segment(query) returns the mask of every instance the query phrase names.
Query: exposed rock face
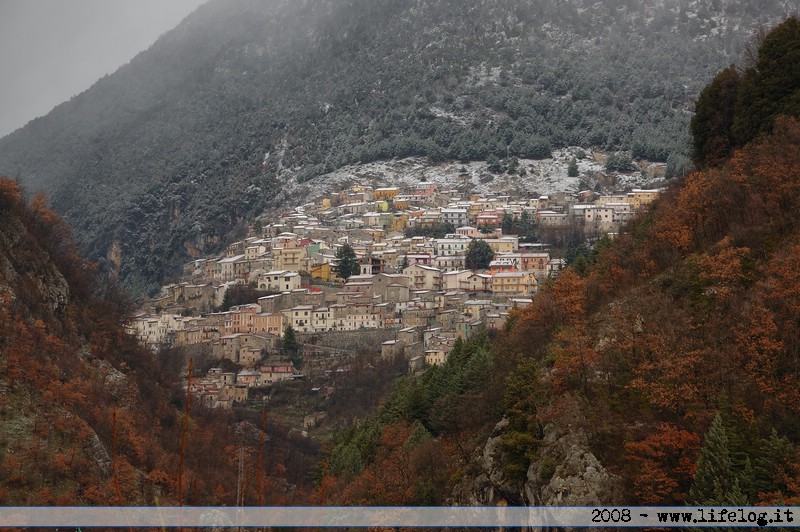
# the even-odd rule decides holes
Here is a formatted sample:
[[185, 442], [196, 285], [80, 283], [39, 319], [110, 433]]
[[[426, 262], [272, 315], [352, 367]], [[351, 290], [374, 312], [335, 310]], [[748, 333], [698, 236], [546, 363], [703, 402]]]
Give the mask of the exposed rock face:
[[453, 496], [455, 504], [475, 505], [587, 506], [610, 505], [622, 503], [620, 479], [608, 472], [590, 450], [587, 434], [580, 423], [551, 422], [545, 426], [543, 439], [537, 452], [537, 459], [532, 462], [527, 473], [527, 479], [524, 484], [505, 478], [501, 454], [498, 445], [501, 436], [508, 423], [504, 419], [497, 426], [481, 452], [477, 451], [473, 462], [477, 467], [477, 472], [464, 478], [455, 488]]
[[506, 478], [503, 469], [502, 456], [498, 447], [500, 438], [508, 423], [507, 419], [503, 419], [496, 425], [492, 435], [487, 441], [481, 453], [478, 449], [472, 462], [479, 468], [474, 475], [468, 475], [454, 488], [454, 500], [456, 504], [478, 506], [494, 506], [507, 504], [518, 505], [528, 504], [524, 499], [524, 486], [519, 482], [515, 482]]
[[89, 442], [91, 455], [95, 462], [107, 477], [112, 473], [112, 460], [107, 450], [96, 433], [93, 430]]
[[59, 317], [63, 317], [70, 295], [70, 289], [66, 280], [53, 263], [42, 260], [26, 263], [20, 263], [19, 255], [30, 250], [31, 244], [25, 238], [26, 230], [18, 220], [11, 219], [6, 220], [0, 235], [0, 283], [19, 290], [23, 289], [37, 296], [37, 298], [48, 311]]
[[589, 449], [588, 438], [582, 429], [562, 428], [552, 422], [544, 428], [545, 436], [539, 454], [539, 458], [530, 465], [525, 486], [525, 499], [529, 505], [544, 506], [594, 506], [613, 505], [621, 502], [621, 494], [620, 479], [610, 474]]

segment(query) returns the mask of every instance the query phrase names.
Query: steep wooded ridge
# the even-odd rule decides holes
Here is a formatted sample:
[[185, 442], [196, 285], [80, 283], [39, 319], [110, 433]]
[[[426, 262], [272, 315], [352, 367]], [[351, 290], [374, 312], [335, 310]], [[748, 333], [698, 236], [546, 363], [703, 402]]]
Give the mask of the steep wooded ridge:
[[792, 17], [764, 36], [753, 62], [733, 68], [762, 99], [758, 101], [722, 98], [697, 104], [712, 106], [708, 115], [725, 114], [729, 124], [751, 124], [752, 138], [734, 142], [730, 154], [672, 184], [650, 211], [633, 220], [614, 240], [601, 240], [590, 253], [584, 266], [566, 269], [533, 298], [533, 305], [513, 312], [503, 333], [491, 343], [479, 336], [457, 344], [445, 364], [403, 379], [376, 419], [341, 435], [328, 450], [327, 474], [321, 486], [331, 502], [353, 501], [374, 504], [497, 504], [596, 505], [600, 504], [701, 505], [797, 504], [800, 499], [800, 226], [800, 109], [793, 104], [800, 95], [800, 76], [794, 60], [800, 52], [800, 19]]
[[774, 22], [786, 15], [790, 2], [772, 0], [756, 6], [746, 0], [717, 0], [713, 2], [549, 0], [211, 0], [121, 70], [100, 80], [90, 89], [0, 141], [0, 173], [21, 179], [31, 191], [42, 187], [75, 230], [89, 257], [119, 274], [126, 287], [138, 293], [154, 287], [193, 254], [212, 252], [238, 224], [267, 208], [283, 182], [306, 180], [346, 164], [413, 155], [425, 155], [433, 162], [442, 159], [482, 160], [488, 157], [545, 157], [553, 147], [572, 145], [631, 151], [634, 156], [684, 166], [688, 152], [685, 133], [693, 100], [713, 72], [737, 59], [743, 45], [757, 24]]
[[[112, 287], [105, 288], [94, 267], [80, 258], [65, 222], [46, 207], [42, 196], [27, 204], [19, 187], [11, 180], [0, 178], [0, 480], [0, 505], [27, 505], [236, 504], [238, 459], [240, 448], [248, 471], [246, 501], [283, 503], [303, 490], [304, 477], [278, 470], [280, 464], [313, 460], [314, 445], [303, 439], [295, 439], [272, 420], [262, 438], [258, 413], [250, 419], [208, 411], [193, 405], [186, 425], [185, 392], [179, 389], [181, 361], [167, 361], [138, 346], [135, 339], [122, 330], [126, 307], [124, 296]], [[186, 432], [186, 444], [181, 449], [182, 433]]]

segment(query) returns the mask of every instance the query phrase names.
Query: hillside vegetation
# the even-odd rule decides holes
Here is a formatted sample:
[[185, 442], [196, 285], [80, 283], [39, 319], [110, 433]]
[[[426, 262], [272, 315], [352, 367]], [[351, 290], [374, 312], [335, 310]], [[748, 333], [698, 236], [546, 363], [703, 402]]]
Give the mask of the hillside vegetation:
[[[290, 435], [288, 429], [270, 419], [265, 428], [260, 416], [209, 411], [195, 404], [188, 408], [180, 385], [182, 361], [165, 359], [143, 349], [122, 328], [128, 308], [120, 291], [104, 283], [93, 265], [80, 258], [66, 224], [38, 196], [27, 204], [17, 183], [0, 178], [0, 478], [0, 504], [7, 506], [68, 505], [231, 505], [236, 503], [238, 459], [241, 455], [247, 472], [244, 499], [247, 504], [270, 502], [280, 504], [304, 491], [308, 480], [303, 475], [317, 454], [313, 442]], [[298, 466], [287, 471], [285, 463]]]
[[[605, 502], [651, 505], [797, 504], [800, 499], [800, 422], [800, 329], [797, 318], [800, 307], [800, 227], [795, 216], [800, 208], [800, 116], [790, 109], [787, 116], [754, 116], [762, 132], [735, 149], [730, 157], [674, 183], [650, 211], [634, 220], [612, 241], [603, 239], [590, 253], [582, 269], [566, 269], [534, 298], [532, 306], [514, 311], [503, 334], [489, 345], [479, 338], [457, 348], [443, 367], [401, 383], [376, 421], [344, 436], [328, 450], [327, 493], [352, 494], [360, 501], [381, 504], [426, 502], [426, 485], [457, 486], [456, 502], [540, 504], [549, 478], [565, 474], [565, 455], [553, 454], [552, 427], [585, 436], [588, 448], [614, 477], [621, 493], [605, 493]], [[757, 50], [759, 66], [778, 48], [790, 57], [800, 44], [792, 17], [770, 32]], [[793, 99], [800, 93], [788, 57], [780, 54], [772, 59], [787, 69], [782, 79]], [[472, 455], [475, 436], [493, 439]], [[415, 480], [412, 488], [393, 479], [403, 473]], [[438, 465], [422, 475], [417, 465], [428, 460]], [[485, 471], [489, 452], [501, 467]], [[424, 443], [432, 437], [438, 439], [437, 456]], [[784, 90], [774, 89], [774, 97], [786, 98]], [[450, 495], [437, 491], [441, 503]], [[766, 75], [760, 67], [749, 75]]]
[[548, 0], [271, 0], [211, 0], [125, 67], [0, 142], [0, 173], [20, 178], [30, 190], [46, 189], [55, 207], [75, 229], [85, 252], [137, 294], [152, 289], [190, 257], [214, 252], [239, 225], [270, 206], [282, 182], [307, 180], [348, 164], [415, 155], [427, 156], [430, 165], [442, 160], [503, 160], [547, 157], [551, 149], [568, 145], [627, 151], [634, 157], [667, 162], [669, 174], [680, 174], [688, 165], [687, 123], [695, 96], [717, 69], [736, 60], [754, 27], [784, 17], [790, 3], [774, 0], [755, 6], [743, 0], [717, 0], [713, 2]]

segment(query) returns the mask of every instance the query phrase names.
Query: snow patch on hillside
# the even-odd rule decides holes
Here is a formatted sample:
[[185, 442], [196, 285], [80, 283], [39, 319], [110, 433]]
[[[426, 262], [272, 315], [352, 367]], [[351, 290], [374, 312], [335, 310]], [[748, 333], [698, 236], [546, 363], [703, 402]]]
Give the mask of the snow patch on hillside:
[[[561, 192], [576, 193], [581, 189], [580, 185], [594, 187], [599, 183], [605, 191], [620, 191], [647, 186], [656, 179], [659, 173], [663, 176], [663, 165], [647, 165], [651, 175], [647, 176], [638, 171], [630, 174], [610, 174], [604, 170], [605, 155], [591, 150], [573, 147], [553, 151], [551, 158], [541, 160], [519, 159], [519, 173], [493, 173], [488, 170], [487, 163], [482, 161], [464, 163], [458, 162], [432, 163], [425, 157], [413, 157], [346, 166], [299, 184], [293, 174], [285, 173], [281, 179], [283, 186], [276, 203], [285, 205], [290, 200], [306, 202], [358, 185], [409, 187], [423, 181], [435, 182], [439, 190], [458, 190], [465, 197], [473, 193], [490, 193], [532, 196], [549, 195]], [[568, 166], [572, 157], [576, 157], [579, 173], [579, 177], [567, 177]], [[586, 154], [583, 158], [577, 159], [579, 152]]]

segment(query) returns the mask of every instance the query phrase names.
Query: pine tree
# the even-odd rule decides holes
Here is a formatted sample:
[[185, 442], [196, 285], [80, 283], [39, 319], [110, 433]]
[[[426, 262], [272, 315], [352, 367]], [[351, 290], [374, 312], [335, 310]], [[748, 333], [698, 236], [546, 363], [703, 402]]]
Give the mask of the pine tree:
[[742, 491], [739, 482], [739, 477], [734, 470], [731, 458], [728, 437], [721, 415], [717, 414], [708, 431], [700, 451], [697, 467], [687, 500], [688, 504], [697, 506], [748, 505], [749, 501]]
[[337, 262], [333, 269], [336, 274], [341, 278], [346, 280], [353, 275], [358, 274], [360, 269], [355, 251], [353, 249], [349, 244], [346, 243], [337, 250], [336, 256]]
[[579, 173], [577, 162], [576, 158], [574, 156], [570, 161], [568, 166], [567, 173], [568, 177], [578, 177]]
[[722, 71], [703, 89], [695, 105], [695, 114], [692, 118], [690, 128], [693, 139], [693, 162], [699, 166], [715, 166], [727, 159], [730, 155], [734, 146], [731, 129], [734, 121], [734, 110], [741, 78], [735, 65], [731, 66]]
[[800, 116], [800, 76], [797, 72], [797, 66], [800, 62], [800, 19], [792, 16], [768, 33], [759, 47], [756, 64], [745, 70], [738, 95], [733, 130], [737, 145], [744, 145], [760, 133], [770, 131], [775, 118], [780, 115]]
[[285, 350], [289, 353], [293, 355], [297, 353], [299, 349], [299, 345], [296, 336], [295, 332], [291, 325], [290, 325], [285, 328], [284, 332], [283, 341], [283, 346]]
[[483, 240], [473, 239], [468, 246], [466, 251], [465, 264], [466, 268], [474, 270], [487, 269], [494, 257], [494, 253], [490, 246]]
[[791, 478], [792, 474], [790, 469], [796, 460], [796, 453], [791, 443], [787, 438], [778, 436], [778, 432], [773, 429], [768, 439], [762, 440], [759, 453], [753, 469], [754, 485], [754, 492], [759, 493], [780, 492], [785, 494], [788, 490], [787, 483]]

